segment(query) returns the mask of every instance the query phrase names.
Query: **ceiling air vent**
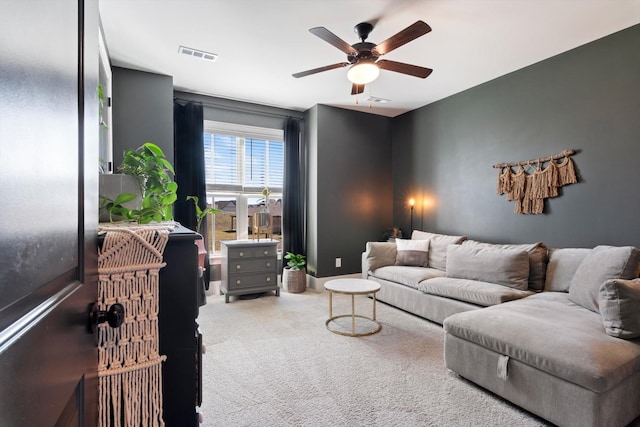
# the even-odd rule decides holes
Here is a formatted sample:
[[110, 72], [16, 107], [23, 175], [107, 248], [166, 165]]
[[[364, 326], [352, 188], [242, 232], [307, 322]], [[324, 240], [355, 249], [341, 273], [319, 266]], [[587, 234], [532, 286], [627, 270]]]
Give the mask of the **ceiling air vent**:
[[200, 50], [182, 46], [179, 46], [179, 53], [210, 61], [214, 63], [219, 55], [212, 53]]
[[370, 96], [364, 100], [369, 102], [376, 103], [387, 103], [391, 101], [392, 100], [381, 98], [376, 97], [372, 96]]

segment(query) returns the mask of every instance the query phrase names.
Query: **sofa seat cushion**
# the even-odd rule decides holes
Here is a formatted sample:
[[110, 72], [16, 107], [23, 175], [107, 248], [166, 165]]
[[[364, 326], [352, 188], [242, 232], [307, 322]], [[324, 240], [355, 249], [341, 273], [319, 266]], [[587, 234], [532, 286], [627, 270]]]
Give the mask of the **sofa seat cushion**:
[[444, 272], [437, 269], [411, 266], [397, 266], [392, 265], [378, 268], [370, 273], [371, 276], [381, 279], [402, 284], [410, 287], [416, 289], [421, 281], [431, 278], [444, 276]]
[[446, 319], [443, 324], [445, 332], [514, 359], [552, 375], [598, 393], [605, 392], [640, 369], [640, 340], [624, 340], [610, 336], [605, 333], [600, 315], [572, 302], [565, 292], [544, 292], [519, 300], [475, 311], [456, 314]]
[[429, 294], [441, 296], [475, 304], [486, 307], [526, 297], [533, 294], [535, 292], [519, 290], [496, 284], [481, 281], [443, 277], [427, 279], [418, 285], [418, 290]]

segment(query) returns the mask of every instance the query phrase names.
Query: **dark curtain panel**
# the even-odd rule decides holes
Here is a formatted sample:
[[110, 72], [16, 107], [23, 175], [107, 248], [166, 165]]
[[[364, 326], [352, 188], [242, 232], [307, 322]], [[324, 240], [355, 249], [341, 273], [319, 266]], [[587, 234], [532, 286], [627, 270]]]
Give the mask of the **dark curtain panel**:
[[301, 137], [301, 124], [299, 119], [287, 118], [284, 128], [284, 179], [282, 215], [283, 247], [283, 255], [287, 252], [306, 255], [305, 231], [306, 227], [305, 221], [306, 215], [306, 193], [305, 172], [306, 162]]
[[[206, 208], [206, 192], [203, 135], [203, 108], [201, 103], [193, 102], [186, 103], [174, 100], [174, 136], [175, 180], [178, 185], [177, 200], [174, 206], [174, 218], [182, 225], [195, 231], [202, 232], [206, 248], [208, 248], [207, 225], [207, 218], [202, 219], [201, 230], [197, 230], [197, 220], [193, 200], [186, 201], [187, 196], [198, 196], [201, 209]], [[208, 255], [205, 259], [204, 283], [207, 288], [210, 280]]]

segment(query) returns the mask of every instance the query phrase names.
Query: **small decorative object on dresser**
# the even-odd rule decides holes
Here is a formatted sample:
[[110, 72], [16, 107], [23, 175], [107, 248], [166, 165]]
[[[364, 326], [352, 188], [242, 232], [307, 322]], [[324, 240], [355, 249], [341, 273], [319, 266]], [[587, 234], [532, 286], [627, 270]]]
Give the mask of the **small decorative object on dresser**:
[[221, 267], [221, 290], [225, 295], [225, 302], [229, 303], [229, 296], [255, 294], [273, 290], [278, 297], [280, 292], [277, 281], [277, 240], [269, 239], [261, 240], [243, 240], [221, 241], [222, 260]]
[[287, 252], [284, 258], [288, 260], [287, 267], [284, 268], [282, 278], [283, 288], [290, 293], [298, 293], [306, 291], [306, 272], [305, 265], [306, 263], [304, 255]]

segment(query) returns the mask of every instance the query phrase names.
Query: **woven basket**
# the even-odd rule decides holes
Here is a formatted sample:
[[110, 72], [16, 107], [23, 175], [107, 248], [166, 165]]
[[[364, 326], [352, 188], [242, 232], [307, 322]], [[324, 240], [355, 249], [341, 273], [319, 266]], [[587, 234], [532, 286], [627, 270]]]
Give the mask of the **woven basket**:
[[298, 293], [306, 291], [306, 269], [298, 270], [293, 270], [289, 268], [284, 268], [282, 278], [283, 287], [286, 292], [293, 293]]

